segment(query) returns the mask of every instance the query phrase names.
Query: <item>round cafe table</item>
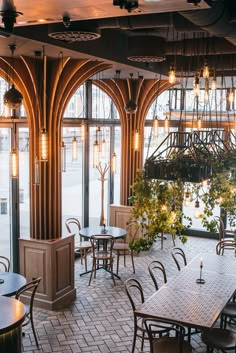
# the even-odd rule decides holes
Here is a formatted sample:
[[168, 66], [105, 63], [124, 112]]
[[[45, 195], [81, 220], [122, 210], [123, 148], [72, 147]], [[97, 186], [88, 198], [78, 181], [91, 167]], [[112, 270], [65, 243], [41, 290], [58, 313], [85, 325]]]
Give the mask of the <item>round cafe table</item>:
[[26, 312], [24, 304], [18, 300], [11, 298], [0, 296], [0, 305], [1, 309], [0, 322], [0, 351], [3, 353], [22, 353], [22, 338], [21, 325], [25, 318]]
[[0, 272], [0, 296], [5, 296], [9, 297], [15, 295], [17, 291], [21, 286], [25, 285], [27, 281], [25, 277], [19, 274], [11, 272]]

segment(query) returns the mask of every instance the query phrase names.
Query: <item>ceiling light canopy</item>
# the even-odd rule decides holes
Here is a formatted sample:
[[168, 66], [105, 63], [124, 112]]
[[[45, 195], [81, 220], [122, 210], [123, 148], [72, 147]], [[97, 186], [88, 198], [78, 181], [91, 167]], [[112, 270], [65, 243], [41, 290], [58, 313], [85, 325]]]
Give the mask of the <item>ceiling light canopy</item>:
[[87, 41], [93, 40], [97, 39], [101, 37], [99, 29], [95, 28], [94, 26], [92, 27], [88, 25], [83, 25], [80, 21], [80, 25], [74, 22], [69, 22], [68, 17], [66, 22], [64, 16], [63, 19], [63, 23], [49, 25], [48, 30], [48, 36], [56, 40], [58, 40], [69, 43]]
[[164, 39], [160, 37], [156, 36], [131, 36], [128, 40], [128, 60], [138, 62], [161, 62], [165, 60], [164, 45]]

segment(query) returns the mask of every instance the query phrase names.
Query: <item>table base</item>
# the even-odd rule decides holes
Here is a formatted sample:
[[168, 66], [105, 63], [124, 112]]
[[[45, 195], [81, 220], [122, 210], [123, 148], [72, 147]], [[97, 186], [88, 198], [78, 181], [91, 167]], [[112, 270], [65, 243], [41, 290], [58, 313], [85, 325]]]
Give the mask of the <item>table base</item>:
[[[96, 271], [102, 269], [110, 273], [112, 272], [109, 270], [104, 266], [99, 266], [101, 267], [98, 267], [97, 266]], [[86, 271], [80, 274], [80, 276], [83, 276], [84, 275], [92, 272], [92, 270], [88, 270], [90, 271]], [[113, 274], [116, 278], [120, 279], [120, 276], [113, 272]]]

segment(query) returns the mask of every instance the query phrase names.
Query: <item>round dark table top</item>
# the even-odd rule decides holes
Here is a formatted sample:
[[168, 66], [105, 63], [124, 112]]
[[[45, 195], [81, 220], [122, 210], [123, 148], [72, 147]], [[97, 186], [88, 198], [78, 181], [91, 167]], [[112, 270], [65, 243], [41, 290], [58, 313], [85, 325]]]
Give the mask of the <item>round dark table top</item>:
[[106, 231], [104, 234], [104, 228], [103, 226], [99, 226], [97, 227], [90, 227], [82, 228], [79, 233], [82, 237], [86, 238], [90, 238], [93, 235], [110, 235], [117, 239], [118, 238], [123, 238], [126, 236], [127, 232], [126, 230], [121, 228], [109, 226], [106, 226], [105, 231]]
[[0, 334], [2, 334], [8, 332], [12, 330], [18, 326], [23, 322], [25, 318], [26, 312], [24, 304], [20, 301], [15, 299], [2, 296], [0, 296], [0, 305], [1, 309], [0, 322]]
[[[27, 281], [25, 277], [19, 274], [11, 272], [0, 272], [0, 293], [1, 296], [7, 296], [9, 297], [15, 295], [17, 291], [21, 286], [25, 285]], [[5, 282], [1, 283], [3, 280]]]

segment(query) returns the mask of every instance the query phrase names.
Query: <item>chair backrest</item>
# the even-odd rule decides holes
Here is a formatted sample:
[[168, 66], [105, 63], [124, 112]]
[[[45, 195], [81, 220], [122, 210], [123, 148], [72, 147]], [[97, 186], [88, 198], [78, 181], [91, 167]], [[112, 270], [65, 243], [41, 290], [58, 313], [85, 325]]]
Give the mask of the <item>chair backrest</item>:
[[74, 225], [79, 228], [77, 229], [80, 230], [81, 228], [81, 227], [80, 223], [78, 219], [74, 217], [69, 217], [71, 218], [67, 218], [65, 222], [65, 226], [66, 226], [67, 230], [71, 235], [72, 231], [72, 227], [70, 227]]
[[135, 279], [131, 278], [125, 281], [125, 290], [127, 294], [131, 304], [133, 311], [134, 312], [137, 307], [141, 304], [144, 303], [144, 295], [142, 287], [139, 281]]
[[224, 255], [224, 250], [233, 250], [235, 253], [235, 257], [236, 255], [236, 239], [224, 239], [220, 241], [219, 241], [216, 246], [216, 254], [219, 255]]
[[184, 252], [181, 248], [176, 247], [171, 250], [172, 259], [173, 258], [178, 270], [181, 271], [181, 269], [182, 265], [186, 266], [187, 265], [187, 261], [186, 256]]
[[159, 287], [157, 280], [157, 276], [159, 279], [160, 272], [162, 277], [161, 279], [162, 283], [167, 283], [167, 279], [166, 272], [164, 266], [161, 262], [155, 260], [151, 262], [148, 267], [149, 273], [153, 281], [156, 291], [160, 288]]
[[11, 271], [10, 270], [10, 261], [7, 257], [3, 256], [0, 256], [0, 271], [7, 272]]
[[161, 331], [168, 330], [168, 335], [169, 336], [163, 341], [167, 343], [165, 347], [165, 343], [162, 343], [162, 351], [164, 351], [168, 352], [168, 349], [170, 349], [169, 345], [168, 338], [169, 337], [172, 342], [174, 336], [175, 337], [176, 343], [179, 347], [176, 347], [176, 352], [183, 352], [183, 350], [182, 350], [185, 334], [185, 329], [182, 325], [172, 321], [161, 319], [145, 318], [144, 320], [144, 324], [146, 331], [147, 331], [150, 344], [150, 349], [151, 353], [154, 353], [153, 343], [159, 339], [162, 339], [162, 337], [157, 335], [156, 333]]
[[130, 221], [126, 226], [127, 235], [126, 236], [124, 239], [124, 241], [128, 243], [130, 242], [139, 236], [140, 230], [140, 225], [138, 221], [134, 220], [132, 221]]
[[31, 313], [33, 309], [33, 305], [35, 294], [39, 285], [40, 281], [41, 281], [41, 277], [35, 279], [30, 282], [29, 282], [24, 285], [16, 292], [15, 299], [20, 299], [20, 297], [23, 293], [28, 292], [30, 292], [31, 293], [30, 298], [30, 313]]
[[106, 251], [107, 255], [107, 259], [113, 257], [113, 254], [112, 254], [115, 238], [111, 235], [104, 235], [98, 234], [100, 235], [92, 235], [90, 239], [91, 245], [92, 245], [93, 257], [99, 256], [99, 254], [100, 248], [103, 253], [103, 258], [104, 256], [104, 251]]
[[223, 240], [225, 236], [225, 228], [223, 220], [221, 217], [216, 216], [215, 218], [216, 218], [218, 222], [217, 223], [218, 230], [219, 236], [219, 241]]

